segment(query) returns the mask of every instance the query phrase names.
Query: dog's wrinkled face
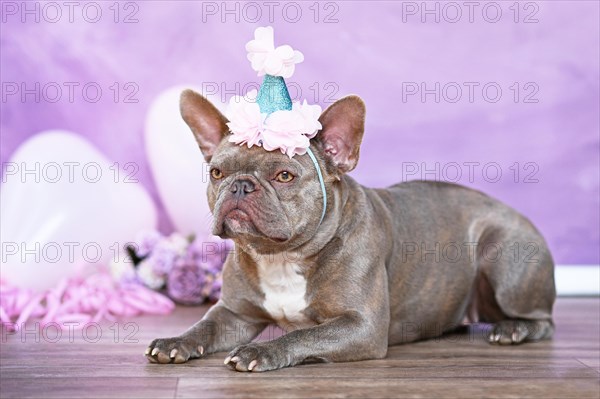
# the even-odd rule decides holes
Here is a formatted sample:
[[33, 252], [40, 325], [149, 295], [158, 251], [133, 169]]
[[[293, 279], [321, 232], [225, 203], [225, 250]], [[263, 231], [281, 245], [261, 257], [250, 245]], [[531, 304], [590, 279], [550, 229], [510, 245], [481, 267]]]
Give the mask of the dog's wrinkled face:
[[[198, 94], [188, 90], [182, 94], [181, 103], [182, 116], [193, 132], [205, 158], [209, 162], [210, 184], [208, 190], [208, 200], [213, 216], [213, 234], [226, 238], [231, 238], [244, 245], [249, 245], [256, 251], [293, 248], [306, 242], [313, 236], [319, 224], [322, 210], [322, 193], [315, 166], [308, 155], [289, 157], [279, 151], [267, 151], [260, 147], [249, 148], [231, 143], [227, 140], [228, 131], [226, 118], [207, 100]], [[358, 97], [352, 96], [338, 101], [327, 109], [320, 118], [323, 128], [314, 140], [313, 150], [319, 158], [326, 185], [332, 185], [343, 174], [355, 168], [358, 158], [358, 153], [364, 127], [364, 105]]]
[[270, 242], [252, 246], [257, 247], [271, 246], [300, 240], [304, 232], [314, 231], [319, 220], [322, 205], [320, 201], [321, 191], [315, 168], [309, 158], [296, 156], [292, 159], [278, 151], [268, 152], [258, 147], [249, 148], [230, 143], [225, 139], [217, 148], [210, 162], [210, 175], [211, 182], [208, 192], [208, 199], [214, 217], [213, 234], [258, 244], [265, 240]]

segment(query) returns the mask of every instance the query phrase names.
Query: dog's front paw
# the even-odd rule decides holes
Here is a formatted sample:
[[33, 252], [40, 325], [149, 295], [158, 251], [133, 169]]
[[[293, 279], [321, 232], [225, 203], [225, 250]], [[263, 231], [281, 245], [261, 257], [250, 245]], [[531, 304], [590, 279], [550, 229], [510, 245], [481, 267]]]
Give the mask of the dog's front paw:
[[224, 363], [238, 371], [265, 371], [277, 369], [289, 366], [290, 362], [284, 352], [275, 345], [270, 343], [252, 343], [239, 346], [229, 353]]
[[174, 337], [172, 338], [165, 338], [153, 340], [145, 351], [145, 355], [150, 362], [155, 363], [183, 363], [191, 359], [201, 357], [204, 353], [204, 347], [196, 344], [191, 340], [184, 337]]
[[502, 320], [495, 324], [488, 337], [489, 342], [493, 344], [507, 345], [514, 344], [518, 344], [526, 340], [528, 336], [532, 335], [533, 331], [530, 329], [536, 325], [533, 323], [521, 320]]

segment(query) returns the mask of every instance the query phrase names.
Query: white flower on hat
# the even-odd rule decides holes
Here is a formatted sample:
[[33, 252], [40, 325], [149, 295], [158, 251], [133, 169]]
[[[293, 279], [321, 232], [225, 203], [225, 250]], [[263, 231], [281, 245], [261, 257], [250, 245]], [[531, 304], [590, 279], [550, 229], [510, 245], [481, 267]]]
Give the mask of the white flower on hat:
[[258, 72], [258, 76], [262, 76], [266, 74], [274, 76], [280, 76], [287, 79], [293, 75], [295, 68], [295, 64], [302, 62], [304, 58], [303, 54], [299, 51], [293, 49], [288, 45], [283, 45], [275, 48], [274, 43], [274, 34], [273, 27], [260, 27], [255, 30], [255, 38], [246, 44], [247, 56], [251, 63], [253, 69]]

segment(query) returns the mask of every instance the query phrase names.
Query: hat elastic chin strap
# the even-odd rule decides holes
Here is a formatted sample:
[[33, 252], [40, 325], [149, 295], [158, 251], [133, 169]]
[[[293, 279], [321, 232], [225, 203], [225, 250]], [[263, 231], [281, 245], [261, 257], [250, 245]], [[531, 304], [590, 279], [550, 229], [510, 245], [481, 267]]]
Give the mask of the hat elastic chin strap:
[[321, 217], [319, 223], [317, 227], [318, 228], [322, 222], [325, 216], [326, 211], [327, 199], [327, 195], [323, 177], [321, 171], [321, 169], [315, 156], [310, 148], [307, 148], [307, 152], [315, 166], [321, 188], [323, 200], [323, 205]]

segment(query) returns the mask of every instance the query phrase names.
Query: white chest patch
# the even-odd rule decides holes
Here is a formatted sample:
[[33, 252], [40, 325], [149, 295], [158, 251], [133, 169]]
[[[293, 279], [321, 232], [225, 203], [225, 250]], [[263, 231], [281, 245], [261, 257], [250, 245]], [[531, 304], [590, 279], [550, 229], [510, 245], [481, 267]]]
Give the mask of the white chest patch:
[[276, 255], [274, 256], [266, 256], [258, 260], [258, 274], [260, 281], [260, 286], [265, 296], [263, 307], [280, 326], [286, 328], [293, 329], [306, 327], [313, 324], [302, 312], [307, 307], [306, 298], [306, 281], [300, 270], [300, 266], [295, 262], [285, 260], [283, 256]]

